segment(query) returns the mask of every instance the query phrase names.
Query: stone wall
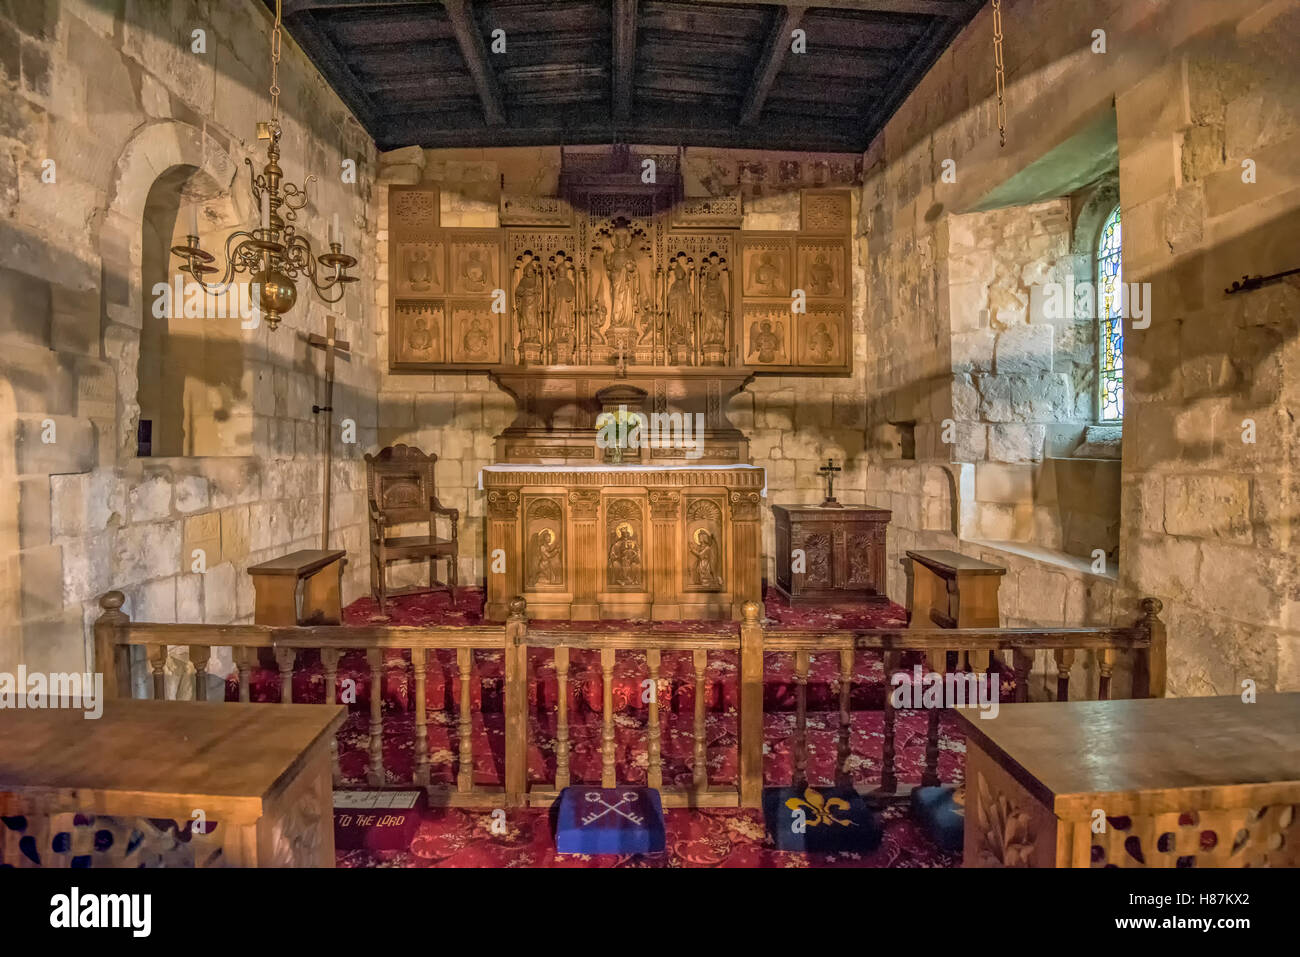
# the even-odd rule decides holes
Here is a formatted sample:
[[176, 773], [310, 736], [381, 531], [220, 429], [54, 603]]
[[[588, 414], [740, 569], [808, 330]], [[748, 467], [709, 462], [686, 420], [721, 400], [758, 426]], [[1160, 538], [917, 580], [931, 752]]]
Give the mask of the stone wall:
[[[1295, 470], [1300, 286], [1287, 282], [1229, 298], [1223, 288], [1242, 276], [1292, 269], [1300, 226], [1298, 68], [1286, 45], [1300, 29], [1300, 4], [1289, 0], [1152, 0], [1144, 3], [1011, 0], [1003, 5], [1008, 114], [1007, 145], [998, 143], [990, 8], [982, 10], [897, 112], [866, 154], [861, 223], [868, 274], [866, 322], [872, 340], [898, 344], [870, 373], [870, 434], [890, 436], [890, 423], [914, 419], [919, 475], [909, 478], [919, 514], [927, 514], [926, 462], [986, 462], [995, 422], [944, 448], [933, 428], [958, 408], [982, 408], [986, 396], [950, 378], [968, 353], [962, 325], [981, 312], [983, 288], [954, 296], [953, 265], [945, 255], [965, 214], [988, 208], [989, 196], [1013, 196], [1025, 170], [1042, 170], [1054, 152], [1115, 110], [1125, 280], [1151, 283], [1151, 325], [1127, 330], [1119, 579], [1113, 583], [1028, 548], [998, 551], [1020, 578], [1003, 586], [1004, 619], [1052, 624], [1060, 614], [1131, 620], [1140, 593], [1161, 597], [1170, 629], [1170, 686], [1176, 694], [1234, 693], [1245, 678], [1276, 689], [1300, 688], [1300, 572], [1292, 535], [1300, 497]], [[958, 516], [954, 535], [978, 535], [965, 520], [978, 493], [961, 466], [954, 466]], [[1093, 30], [1106, 31], [1106, 53], [1093, 52]], [[955, 183], [941, 179], [946, 159], [955, 163]], [[899, 542], [929, 530], [897, 528]], [[1000, 204], [1049, 199], [1042, 191]], [[961, 536], [962, 551], [985, 547]], [[1062, 179], [1060, 197], [1078, 188]], [[1099, 596], [1080, 604], [1072, 594]]]
[[[156, 621], [249, 621], [253, 603], [247, 565], [319, 541], [322, 440], [310, 406], [319, 401], [321, 353], [305, 344], [306, 332], [324, 332], [325, 307], [299, 285], [299, 303], [276, 332], [262, 326], [225, 337], [233, 348], [212, 352], [208, 360], [225, 383], [234, 382], [247, 420], [247, 454], [204, 458], [136, 458], [141, 326], [151, 291], [142, 287], [143, 220], [151, 186], [171, 171], [207, 198], [204, 239], [256, 219], [242, 160], [265, 162], [254, 121], [268, 118], [270, 13], [259, 2], [48, 0], [7, 4], [0, 14], [0, 426], [0, 501], [0, 544], [16, 546], [0, 577], [1, 666], [22, 660], [32, 670], [83, 670], [98, 596], [112, 586], [126, 591], [131, 616]], [[317, 174], [298, 226], [319, 245], [336, 213], [358, 258], [374, 261], [373, 144], [287, 35], [280, 70], [283, 167], [292, 182]], [[365, 577], [362, 451], [374, 446], [377, 367], [369, 279], [333, 309], [354, 356], [339, 365], [335, 418], [356, 421], [356, 444], [335, 443], [333, 544], [352, 553], [344, 597], [356, 596]], [[356, 183], [342, 182], [342, 160], [356, 162]], [[195, 549], [202, 549], [207, 571], [195, 572]], [[204, 51], [194, 52], [195, 30], [203, 30]]]

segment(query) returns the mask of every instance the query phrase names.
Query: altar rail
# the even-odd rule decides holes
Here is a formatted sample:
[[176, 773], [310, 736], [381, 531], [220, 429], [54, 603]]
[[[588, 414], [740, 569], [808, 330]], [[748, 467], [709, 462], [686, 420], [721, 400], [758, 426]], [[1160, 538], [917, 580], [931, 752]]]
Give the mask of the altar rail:
[[[599, 650], [602, 676], [601, 786], [617, 787], [612, 681], [618, 651], [645, 652], [649, 685], [657, 690], [647, 698], [647, 784], [661, 789], [665, 806], [760, 806], [763, 784], [764, 653], [793, 653], [796, 685], [794, 781], [807, 781], [807, 683], [813, 655], [836, 655], [839, 663], [839, 731], [835, 773], [838, 784], [849, 782], [851, 681], [856, 653], [870, 651], [883, 654], [886, 674], [880, 785], [867, 793], [886, 800], [905, 796], [913, 785], [900, 784], [896, 770], [895, 711], [887, 685], [905, 652], [923, 653], [948, 667], [948, 654], [956, 654], [956, 670], [986, 670], [999, 653], [1011, 652], [1017, 700], [1025, 700], [1035, 652], [1052, 651], [1058, 670], [1058, 700], [1068, 699], [1070, 670], [1076, 651], [1094, 651], [1098, 661], [1100, 698], [1110, 697], [1112, 669], [1118, 652], [1131, 653], [1134, 697], [1163, 697], [1165, 690], [1165, 634], [1159, 599], [1142, 599], [1142, 615], [1131, 627], [811, 630], [766, 627], [758, 603], [748, 602], [735, 635], [639, 631], [574, 631], [528, 626], [524, 599], [513, 599], [505, 624], [474, 626], [307, 626], [164, 624], [131, 621], [122, 610], [124, 594], [112, 590], [101, 597], [102, 614], [95, 625], [96, 667], [104, 672], [106, 697], [130, 697], [130, 646], [143, 646], [151, 668], [154, 698], [165, 697], [165, 668], [168, 646], [187, 646], [195, 668], [195, 699], [204, 700], [207, 688], [206, 664], [212, 647], [231, 646], [235, 661], [241, 701], [249, 701], [249, 676], [255, 649], [272, 649], [280, 677], [282, 702], [292, 700], [294, 670], [300, 650], [319, 651], [327, 688], [336, 688], [338, 664], [344, 650], [365, 650], [370, 669], [368, 783], [389, 783], [383, 757], [383, 651], [409, 650], [414, 677], [414, 784], [425, 786], [433, 804], [487, 807], [549, 804], [571, 780], [569, 694], [557, 696], [555, 781], [528, 785], [528, 648], [552, 648], [559, 687], [568, 688], [570, 651]], [[663, 787], [662, 730], [657, 693], [661, 656], [664, 651], [692, 654], [694, 693], [692, 781], [686, 788]], [[708, 775], [704, 684], [710, 653], [739, 653], [738, 781], [712, 784]], [[502, 652], [505, 739], [502, 788], [474, 783], [472, 691], [475, 650]], [[426, 697], [427, 657], [430, 650], [454, 650], [461, 692], [455, 715], [458, 743], [454, 786], [431, 785]], [[929, 709], [925, 768], [919, 784], [938, 785], [939, 709]], [[330, 743], [336, 785], [340, 780], [337, 741]]]

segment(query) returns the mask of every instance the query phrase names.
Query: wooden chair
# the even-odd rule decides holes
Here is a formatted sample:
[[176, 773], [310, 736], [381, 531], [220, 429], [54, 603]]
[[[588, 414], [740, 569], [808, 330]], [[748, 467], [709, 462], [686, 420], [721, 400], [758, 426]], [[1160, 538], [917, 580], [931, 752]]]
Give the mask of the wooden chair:
[[[455, 606], [458, 581], [458, 509], [443, 507], [436, 496], [434, 474], [437, 456], [402, 444], [383, 448], [377, 455], [366, 454], [372, 593], [378, 601], [381, 613], [386, 611], [386, 599], [391, 596], [447, 590]], [[386, 583], [387, 565], [394, 561], [429, 559], [429, 585], [389, 590]], [[391, 526], [427, 521], [428, 535], [390, 535]], [[435, 521], [439, 515], [450, 517], [450, 538], [438, 538]], [[448, 560], [448, 580], [445, 584], [435, 579], [438, 559]]]

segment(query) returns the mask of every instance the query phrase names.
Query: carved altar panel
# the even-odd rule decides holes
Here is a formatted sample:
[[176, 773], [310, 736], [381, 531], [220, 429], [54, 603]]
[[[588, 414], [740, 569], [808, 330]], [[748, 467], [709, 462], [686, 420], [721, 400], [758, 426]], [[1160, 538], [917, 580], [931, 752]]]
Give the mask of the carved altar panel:
[[400, 242], [394, 245], [396, 294], [399, 298], [441, 296], [445, 291], [446, 266], [444, 244], [440, 241]]
[[673, 229], [695, 227], [716, 228], [720, 227], [739, 228], [743, 220], [743, 205], [741, 195], [738, 191], [724, 195], [696, 198], [686, 198], [674, 205], [672, 212], [672, 225]]
[[830, 190], [806, 189], [801, 191], [801, 230], [806, 233], [847, 235], [851, 233], [851, 192], [847, 190]]
[[753, 367], [772, 366], [788, 366], [791, 362], [791, 327], [795, 317], [788, 304], [759, 304], [746, 302], [744, 306], [743, 325], [745, 332], [743, 359], [746, 364]]
[[502, 282], [500, 230], [448, 230], [447, 239], [449, 254], [449, 290], [452, 295], [464, 296], [469, 295], [491, 297], [497, 289], [503, 288]]
[[446, 302], [450, 315], [449, 330], [451, 361], [460, 364], [495, 364], [500, 362], [502, 354], [500, 328], [505, 316], [492, 312], [489, 300], [473, 299], [451, 299]]
[[439, 301], [398, 301], [391, 316], [390, 353], [394, 364], [410, 364], [439, 363], [444, 361], [445, 312], [443, 303]]
[[605, 574], [606, 590], [613, 592], [640, 592], [646, 590], [645, 557], [646, 540], [644, 514], [639, 500], [626, 498], [607, 499], [605, 511]]
[[694, 498], [688, 500], [685, 513], [683, 551], [683, 589], [689, 592], [715, 592], [725, 590], [725, 570], [728, 566], [725, 545], [722, 500], [715, 498]]
[[578, 286], [580, 278], [575, 256], [576, 235], [572, 230], [512, 229], [506, 231], [506, 253], [509, 276], [507, 286], [510, 319], [507, 341], [515, 358], [527, 364], [573, 364], [578, 346]]
[[525, 554], [524, 586], [529, 591], [565, 591], [567, 584], [567, 564], [564, 511], [561, 497], [541, 497], [530, 500], [525, 508], [523, 529]]
[[744, 232], [741, 239], [742, 259], [742, 294], [747, 297], [790, 300], [795, 288], [793, 264], [794, 234], [774, 232], [763, 233]]
[[389, 187], [390, 219], [390, 237], [394, 239], [433, 235], [440, 225], [440, 196], [437, 188], [423, 185], [406, 186], [394, 185]]
[[542, 196], [502, 192], [499, 201], [499, 222], [503, 225], [539, 225], [568, 226], [572, 224], [573, 212], [568, 201], [562, 197]]
[[824, 240], [799, 239], [797, 250], [797, 287], [803, 289], [809, 298], [844, 298], [847, 288], [847, 241], [828, 238]]
[[845, 309], [841, 306], [818, 306], [810, 304], [806, 313], [796, 316], [796, 337], [797, 341], [796, 360], [801, 366], [825, 366], [838, 367], [846, 364], [844, 335], [846, 324]]

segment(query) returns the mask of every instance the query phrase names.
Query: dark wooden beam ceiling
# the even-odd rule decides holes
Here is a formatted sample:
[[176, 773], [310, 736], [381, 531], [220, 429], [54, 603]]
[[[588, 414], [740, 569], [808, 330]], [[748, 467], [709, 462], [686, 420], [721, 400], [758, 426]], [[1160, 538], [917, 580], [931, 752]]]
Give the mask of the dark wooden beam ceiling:
[[482, 105], [486, 122], [490, 126], [500, 126], [506, 123], [506, 112], [496, 78], [488, 61], [487, 49], [484, 40], [465, 0], [443, 0], [443, 4], [455, 35], [463, 58], [476, 86]]
[[632, 97], [632, 84], [635, 67], [637, 21], [637, 0], [614, 0], [613, 13], [613, 118], [619, 122], [626, 121], [631, 113]]
[[792, 34], [802, 20], [805, 7], [787, 4], [777, 15], [761, 58], [754, 72], [739, 118], [739, 126], [750, 126], [757, 122], [767, 98], [792, 46]]
[[[630, 142], [812, 151], [862, 151], [985, 0], [283, 0], [285, 26], [383, 150], [406, 145], [485, 147]], [[791, 33], [805, 30], [808, 54], [791, 53]], [[490, 53], [490, 38], [497, 28], [506, 32], [506, 52]]]

